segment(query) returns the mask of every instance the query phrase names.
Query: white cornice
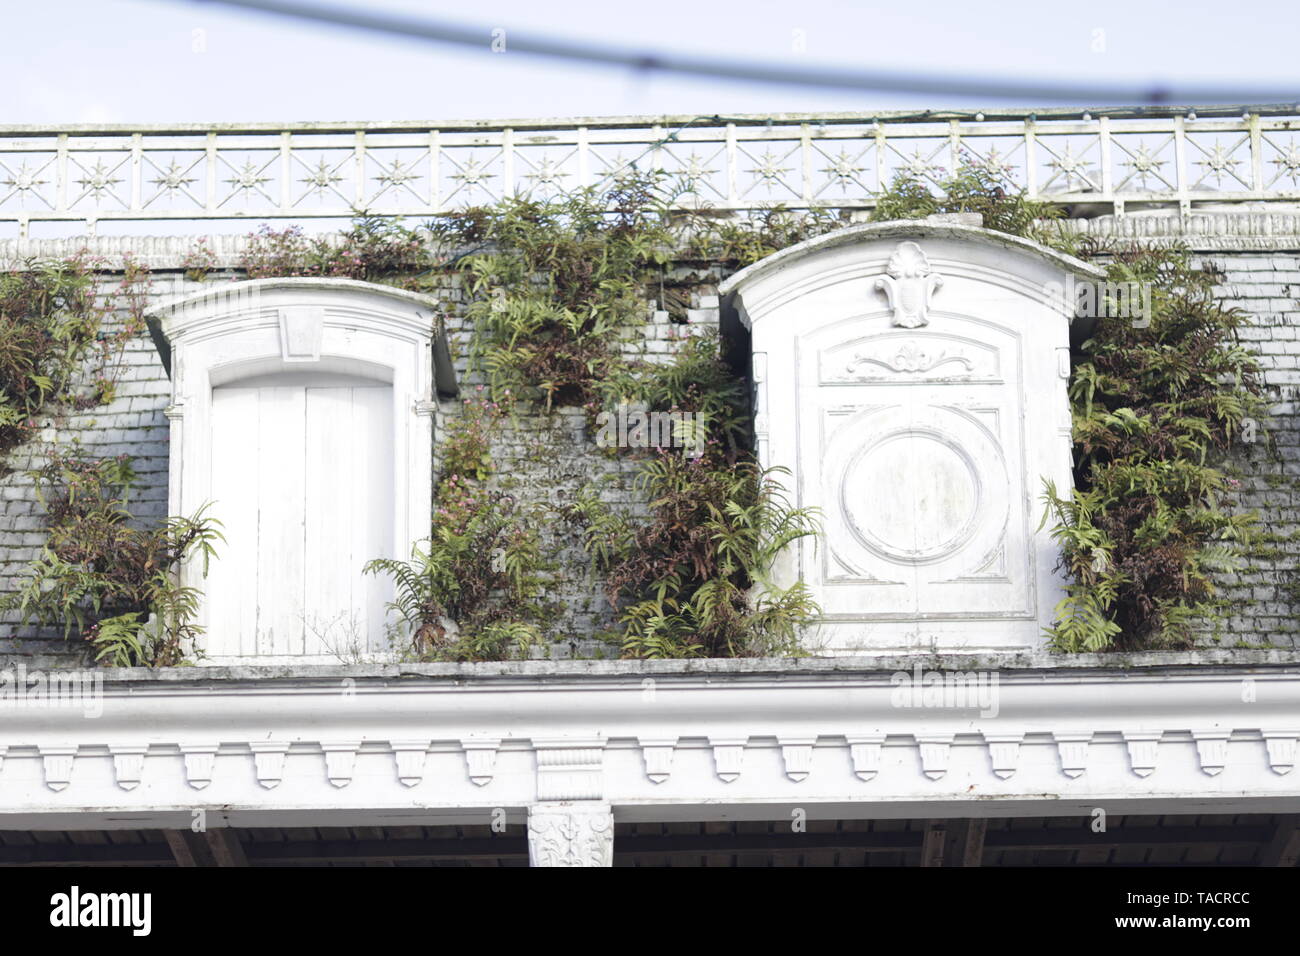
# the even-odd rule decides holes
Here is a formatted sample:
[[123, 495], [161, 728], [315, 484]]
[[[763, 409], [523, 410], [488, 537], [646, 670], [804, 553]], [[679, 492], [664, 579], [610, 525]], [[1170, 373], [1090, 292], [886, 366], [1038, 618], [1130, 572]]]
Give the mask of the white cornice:
[[[354, 303], [358, 316], [391, 325], [408, 326], [411, 333], [424, 336], [432, 333], [428, 313], [436, 308], [436, 300], [428, 296], [391, 286], [337, 277], [278, 277], [215, 284], [196, 293], [165, 299], [148, 309], [146, 317], [161, 320], [165, 332], [171, 337], [188, 333], [195, 324], [207, 325], [228, 321], [231, 315], [242, 315], [251, 309], [267, 310], [279, 305], [299, 305], [320, 299], [336, 311]], [[419, 312], [412, 314], [401, 308], [394, 309], [392, 304], [415, 307]], [[375, 303], [385, 304], [376, 309]]]
[[1120, 670], [1011, 668], [979, 674], [991, 696], [968, 701], [925, 699], [926, 681], [956, 673], [907, 670], [919, 697], [885, 667], [808, 666], [787, 670], [697, 667], [526, 665], [419, 674], [399, 668], [259, 678], [233, 671], [145, 680], [109, 673], [93, 717], [71, 708], [5, 707], [0, 727], [0, 827], [54, 825], [67, 812], [89, 813], [105, 825], [131, 825], [188, 807], [215, 807], [250, 825], [314, 808], [351, 813], [355, 819], [389, 819], [421, 813], [470, 818], [496, 807], [519, 808], [569, 792], [611, 804], [620, 819], [706, 819], [730, 806], [755, 816], [796, 805], [817, 813], [904, 815], [921, 807], [940, 815], [1002, 815], [1048, 801], [1058, 807], [1132, 805], [1172, 812], [1210, 806], [1269, 812], [1300, 809], [1300, 781], [1293, 772], [1300, 731], [1300, 665], [1277, 661], [1250, 664]]

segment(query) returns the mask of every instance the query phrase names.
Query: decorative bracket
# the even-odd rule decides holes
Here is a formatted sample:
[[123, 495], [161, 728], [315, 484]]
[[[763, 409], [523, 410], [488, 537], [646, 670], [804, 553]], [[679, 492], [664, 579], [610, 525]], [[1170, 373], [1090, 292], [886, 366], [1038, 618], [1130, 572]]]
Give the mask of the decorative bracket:
[[289, 747], [288, 743], [268, 741], [251, 742], [250, 747], [254, 755], [256, 776], [259, 784], [266, 789], [272, 789], [280, 784], [283, 777], [283, 767]]
[[1127, 748], [1133, 773], [1140, 777], [1147, 777], [1155, 771], [1158, 748], [1162, 735], [1159, 731], [1152, 732], [1148, 731], [1130, 732], [1125, 731], [1123, 735]]
[[1210, 776], [1214, 776], [1222, 772], [1226, 765], [1227, 751], [1227, 746], [1230, 735], [1228, 730], [1215, 730], [1211, 731], [1191, 731], [1197, 747], [1202, 772]]
[[332, 785], [339, 788], [345, 787], [352, 781], [356, 756], [360, 746], [360, 741], [351, 741], [347, 742], [323, 742], [322, 747], [325, 757], [327, 778]]
[[1088, 747], [1092, 737], [1092, 733], [1057, 733], [1053, 735], [1057, 746], [1063, 773], [1070, 778], [1076, 778], [1082, 775], [1086, 771]]
[[500, 738], [471, 738], [462, 741], [470, 779], [476, 786], [484, 786], [493, 779], [497, 752], [501, 742]]
[[1021, 745], [1023, 738], [1023, 733], [1007, 733], [1005, 734], [985, 734], [984, 738], [989, 752], [990, 763], [994, 774], [1001, 779], [1007, 779], [1015, 773], [1018, 766]]
[[180, 749], [184, 756], [185, 771], [188, 784], [195, 789], [203, 789], [211, 783], [215, 758], [218, 748], [216, 744], [180, 744]]
[[413, 787], [423, 780], [430, 742], [426, 740], [398, 741], [391, 741], [396, 763], [398, 778], [402, 786]]
[[938, 780], [946, 774], [949, 764], [951, 746], [955, 735], [951, 734], [916, 735], [924, 775], [932, 780]]
[[665, 782], [670, 777], [674, 751], [677, 741], [676, 736], [667, 738], [640, 738], [639, 743], [641, 748], [647, 776], [652, 782], [657, 784]]
[[781, 746], [786, 775], [794, 782], [802, 782], [810, 775], [815, 737], [805, 738], [780, 738], [779, 742]]
[[114, 745], [109, 748], [113, 757], [115, 776], [118, 784], [122, 789], [130, 791], [136, 788], [141, 782], [144, 761], [148, 750], [147, 746], [140, 745], [130, 746], [118, 746]]
[[47, 787], [56, 792], [66, 789], [70, 784], [73, 765], [78, 749], [75, 745], [70, 747], [43, 747], [39, 748], [42, 759]]
[[716, 738], [710, 737], [709, 740], [713, 753], [717, 775], [724, 783], [732, 783], [740, 777], [743, 765], [744, 753], [747, 738], [738, 737], [734, 738]]
[[1291, 772], [1295, 766], [1297, 747], [1297, 731], [1279, 731], [1265, 730], [1261, 732], [1265, 741], [1268, 755], [1269, 764], [1273, 771], [1280, 775], [1285, 775]]
[[870, 781], [876, 776], [880, 768], [882, 748], [886, 735], [881, 733], [847, 736], [846, 740], [849, 745], [854, 774], [863, 781]]

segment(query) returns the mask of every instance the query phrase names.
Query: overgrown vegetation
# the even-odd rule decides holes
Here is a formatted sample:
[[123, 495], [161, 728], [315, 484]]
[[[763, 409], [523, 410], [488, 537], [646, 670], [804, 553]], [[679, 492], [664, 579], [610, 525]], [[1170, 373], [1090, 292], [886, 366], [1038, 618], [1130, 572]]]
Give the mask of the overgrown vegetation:
[[871, 217], [876, 222], [923, 218], [935, 214], [976, 213], [980, 215], [985, 228], [1033, 239], [1060, 246], [1065, 235], [1051, 226], [1062, 214], [1059, 208], [1049, 203], [1032, 200], [1001, 171], [967, 156], [951, 174], [939, 177], [937, 192], [919, 175], [906, 171], [900, 172], [887, 190], [879, 196]]
[[[115, 393], [121, 352], [128, 340], [142, 331], [150, 277], [147, 269], [128, 257], [117, 289], [104, 294], [96, 286], [97, 261], [85, 256], [59, 260], [31, 260], [14, 269], [0, 272], [0, 470], [4, 469], [4, 457], [16, 446], [30, 440], [43, 414], [68, 408], [81, 409], [111, 401]], [[122, 317], [115, 325], [109, 320], [116, 313]]]
[[365, 572], [389, 574], [394, 580], [397, 595], [391, 606], [401, 619], [411, 652], [425, 660], [483, 660], [522, 656], [543, 640], [542, 628], [554, 611], [544, 597], [546, 563], [540, 546], [541, 509], [486, 486], [493, 470], [490, 449], [491, 428], [509, 409], [480, 394], [463, 400], [463, 414], [451, 422], [440, 447], [444, 462], [437, 489], [430, 539], [415, 545], [411, 561], [380, 559], [369, 562]]
[[[88, 643], [94, 660], [116, 666], [179, 664], [193, 651], [198, 590], [180, 586], [173, 569], [190, 556], [201, 557], [205, 565], [221, 535], [215, 522], [200, 513], [192, 518], [173, 518], [150, 530], [133, 526], [127, 504], [136, 477], [126, 456], [102, 459], [56, 451], [34, 475], [39, 499], [46, 509], [48, 539], [19, 590], [0, 604], [0, 609], [17, 609], [23, 622], [63, 626], [66, 638], [75, 632]], [[117, 285], [104, 290], [99, 279], [102, 263], [83, 255], [61, 260], [33, 260], [0, 274], [0, 457], [33, 437], [43, 418], [113, 401], [127, 342], [143, 333], [151, 280], [149, 269], [127, 256]]]
[[1185, 251], [1132, 248], [1117, 251], [1107, 271], [1112, 280], [1150, 284], [1153, 313], [1142, 322], [1102, 316], [1076, 363], [1070, 386], [1075, 444], [1075, 491], [1064, 497], [1049, 485], [1046, 497], [1056, 524], [1052, 534], [1062, 549], [1062, 566], [1073, 579], [1052, 636], [1057, 646], [1069, 651], [1191, 646], [1198, 622], [1215, 617], [1219, 608], [1214, 575], [1237, 567], [1257, 517], [1236, 510], [1235, 482], [1223, 470], [1224, 455], [1265, 413], [1258, 365], [1234, 334], [1247, 318], [1240, 310], [1222, 308], [1212, 295], [1216, 277], [1210, 269], [1193, 269]]
[[[420, 230], [408, 227], [399, 219], [374, 216], [362, 213], [355, 218], [350, 228], [338, 237], [307, 237], [298, 225], [276, 230], [266, 224], [252, 234], [237, 267], [250, 279], [293, 276], [319, 276], [374, 281], [398, 279], [409, 281], [427, 270], [432, 263], [427, 237]], [[206, 247], [196, 246], [194, 271], [206, 271], [211, 265], [202, 266]]]
[[204, 575], [221, 535], [218, 522], [200, 513], [192, 518], [170, 518], [158, 528], [142, 529], [132, 525], [128, 504], [136, 476], [128, 457], [97, 459], [55, 454], [38, 474], [38, 492], [48, 514], [48, 539], [22, 587], [5, 605], [19, 610], [23, 621], [64, 625], [66, 638], [75, 631], [88, 643], [95, 661], [115, 666], [169, 666], [182, 663], [194, 650], [194, 640], [202, 630], [194, 623], [200, 591], [180, 585], [174, 571], [182, 561], [192, 558], [200, 562]]
[[799, 654], [799, 632], [819, 611], [803, 582], [781, 589], [767, 575], [775, 556], [788, 544], [817, 530], [812, 512], [791, 507], [772, 473], [763, 473], [748, 459], [728, 467], [705, 456], [692, 460], [663, 449], [642, 467], [637, 488], [651, 500], [652, 520], [640, 522], [606, 508], [592, 491], [582, 495], [572, 513], [585, 524], [584, 543], [605, 572], [610, 603], [621, 604], [622, 648], [627, 656], [646, 658]]
[[[622, 653], [639, 658], [799, 653], [798, 636], [820, 613], [802, 584], [784, 589], [766, 577], [776, 553], [816, 530], [816, 515], [790, 506], [776, 473], [761, 473], [752, 455], [747, 385], [721, 358], [717, 337], [687, 328], [668, 362], [648, 362], [627, 350], [678, 262], [690, 261], [716, 276], [844, 224], [833, 212], [771, 209], [741, 220], [681, 212], [660, 177], [634, 174], [603, 195], [587, 190], [549, 201], [523, 197], [441, 218], [418, 228], [363, 214], [341, 238], [309, 238], [296, 228], [255, 232], [240, 266], [247, 276], [340, 276], [428, 290], [455, 275], [468, 295], [471, 367], [486, 383], [443, 428], [433, 525], [409, 561], [376, 560], [365, 570], [394, 577], [396, 610], [411, 655], [430, 660], [479, 660], [528, 655], [545, 642], [558, 609], [546, 590], [555, 566], [539, 529], [563, 519], [578, 532], [617, 612]], [[1104, 256], [1111, 281], [1149, 285], [1153, 309], [1141, 324], [1104, 309], [1076, 361], [1069, 392], [1074, 412], [1075, 488], [1068, 496], [1048, 485], [1044, 499], [1070, 582], [1050, 637], [1064, 651], [1188, 646], [1198, 623], [1217, 610], [1214, 574], [1231, 566], [1250, 537], [1252, 516], [1238, 514], [1222, 456], [1262, 409], [1258, 369], [1234, 336], [1245, 317], [1214, 302], [1214, 275], [1192, 267], [1186, 250], [1086, 246], [1058, 227], [1059, 210], [1030, 200], [997, 170], [969, 159], [933, 189], [919, 177], [901, 175], [879, 199], [872, 218], [879, 221], [955, 212], [979, 212], [986, 227], [1038, 240], [1084, 257]], [[40, 476], [50, 515], [50, 539], [14, 605], [29, 619], [64, 622], [91, 643], [95, 658], [113, 663], [178, 664], [193, 647], [196, 591], [179, 587], [173, 571], [181, 560], [210, 558], [221, 533], [203, 514], [140, 531], [129, 521], [130, 463], [57, 456]], [[81, 407], [112, 397], [113, 352], [140, 330], [147, 273], [131, 265], [116, 298], [95, 295], [91, 262], [39, 263], [0, 277], [0, 452], [29, 437], [39, 411], [57, 402]], [[528, 503], [492, 462], [492, 439], [511, 418], [517, 403], [585, 406], [590, 421], [619, 403], [694, 416], [709, 437], [698, 458], [661, 443], [640, 453], [636, 488], [651, 504], [643, 515], [606, 504], [594, 483], [568, 505]], [[200, 280], [216, 267], [211, 249], [201, 244], [186, 262], [187, 274]], [[104, 319], [126, 302], [122, 332], [104, 333]], [[102, 370], [88, 388], [73, 384], [92, 357]]]
[[1264, 416], [1258, 364], [1235, 336], [1247, 316], [1218, 304], [1212, 292], [1218, 278], [1210, 268], [1194, 268], [1185, 248], [1127, 246], [1116, 249], [1081, 243], [1052, 225], [1059, 211], [1029, 199], [1005, 177], [969, 159], [940, 185], [945, 195], [937, 197], [915, 176], [901, 175], [879, 201], [874, 219], [917, 218], [940, 212], [979, 212], [986, 227], [1038, 240], [1085, 258], [1106, 257], [1107, 290], [1149, 289], [1150, 314], [1137, 315], [1117, 301], [1099, 309], [1092, 334], [1075, 357], [1070, 385], [1075, 449], [1075, 487], [1067, 496], [1048, 483], [1044, 498], [1069, 584], [1049, 637], [1060, 651], [1090, 651], [1191, 646], [1197, 625], [1215, 617], [1219, 607], [1213, 575], [1237, 565], [1256, 517], [1235, 511], [1234, 483], [1221, 468], [1224, 454], [1240, 438], [1244, 425]]
[[509, 388], [516, 395], [539, 394], [546, 407], [585, 404], [601, 397], [601, 384], [622, 378], [617, 335], [645, 317], [646, 286], [670, 260], [674, 246], [664, 201], [645, 179], [628, 179], [603, 197], [588, 189], [551, 202], [511, 197], [497, 206], [444, 217], [431, 224], [434, 233], [441, 241], [478, 250], [450, 262], [447, 268], [461, 274], [472, 297], [467, 314], [475, 329], [474, 356], [497, 393]]
[[745, 226], [683, 217], [671, 209], [673, 199], [654, 176], [629, 176], [603, 197], [589, 190], [547, 202], [521, 198], [445, 218], [432, 227], [441, 240], [478, 248], [447, 266], [467, 278], [472, 300], [468, 310], [475, 329], [474, 353], [495, 393], [538, 397], [546, 409], [559, 404], [584, 404], [591, 418], [617, 404], [635, 402], [652, 411], [689, 413], [709, 437], [699, 458], [686, 458], [678, 448], [658, 447], [643, 461], [636, 485], [651, 499], [651, 513], [644, 521], [606, 507], [590, 488], [563, 514], [584, 528], [583, 541], [606, 577], [609, 600], [619, 609], [623, 654], [636, 657], [717, 656], [796, 652], [798, 633], [818, 612], [802, 583], [783, 589], [766, 578], [771, 557], [790, 541], [815, 532], [814, 515], [789, 506], [773, 474], [760, 474], [748, 449], [748, 411], [743, 380], [721, 360], [716, 336], [687, 336], [670, 364], [657, 364], [626, 357], [619, 333], [640, 327], [647, 315], [650, 290], [661, 284], [668, 263], [687, 245], [692, 255], [734, 265], [766, 256], [772, 243], [794, 241], [830, 227], [832, 216], [797, 217], [777, 209]]

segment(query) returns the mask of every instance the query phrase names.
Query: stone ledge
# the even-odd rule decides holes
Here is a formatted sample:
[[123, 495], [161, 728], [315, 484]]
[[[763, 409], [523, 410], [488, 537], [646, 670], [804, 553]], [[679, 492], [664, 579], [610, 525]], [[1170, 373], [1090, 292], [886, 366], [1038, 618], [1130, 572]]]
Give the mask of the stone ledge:
[[[1136, 213], [1061, 220], [1061, 225], [1082, 235], [1159, 242], [1181, 241], [1195, 251], [1253, 252], [1300, 252], [1300, 211], [1233, 210], [1194, 211], [1189, 215]], [[206, 235], [201, 222], [196, 222], [195, 233], [177, 236], [83, 236], [37, 239], [0, 239], [0, 263], [10, 264], [32, 258], [59, 258], [83, 252], [105, 259], [106, 271], [119, 270], [126, 254], [155, 270], [180, 270], [199, 238], [206, 238], [215, 259], [213, 270], [219, 272], [235, 269], [250, 245], [247, 234]], [[338, 239], [337, 233], [324, 233], [323, 237]], [[250, 232], [259, 221], [249, 220]]]
[[[107, 683], [180, 683], [364, 679], [371, 680], [430, 678], [454, 681], [547, 678], [580, 679], [693, 676], [744, 677], [749, 676], [806, 677], [911, 672], [918, 666], [927, 671], [1010, 671], [1018, 673], [1071, 672], [1082, 676], [1088, 674], [1202, 672], [1212, 668], [1300, 668], [1300, 649], [1209, 649], [1194, 651], [1064, 655], [1043, 653], [1015, 654], [933, 654], [829, 657], [825, 658], [753, 658], [644, 661], [636, 660], [580, 660], [453, 663], [190, 666], [170, 668], [95, 668]], [[1, 671], [27, 661], [11, 658], [0, 663]]]

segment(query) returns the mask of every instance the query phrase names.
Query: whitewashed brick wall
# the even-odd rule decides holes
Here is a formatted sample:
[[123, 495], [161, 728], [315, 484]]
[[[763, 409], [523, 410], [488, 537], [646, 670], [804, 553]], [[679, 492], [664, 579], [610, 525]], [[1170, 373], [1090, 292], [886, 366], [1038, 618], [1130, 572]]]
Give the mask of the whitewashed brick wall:
[[[1160, 240], [1182, 236], [1226, 272], [1221, 294], [1253, 317], [1241, 339], [1259, 355], [1270, 391], [1272, 417], [1261, 425], [1259, 443], [1241, 446], [1233, 461], [1242, 474], [1243, 505], [1260, 511], [1267, 539], [1239, 573], [1224, 577], [1225, 594], [1234, 606], [1220, 643], [1300, 647], [1300, 411], [1300, 220], [1283, 231], [1270, 215], [1194, 216], [1181, 234], [1140, 220], [1088, 223], [1088, 232]], [[140, 521], [160, 520], [166, 509], [168, 430], [164, 412], [170, 386], [147, 334], [127, 344], [118, 396], [112, 404], [53, 422], [41, 440], [18, 449], [9, 457], [10, 473], [0, 478], [0, 593], [9, 593], [44, 541], [42, 510], [36, 500], [29, 472], [42, 464], [49, 437], [66, 447], [75, 441], [88, 456], [131, 455], [140, 478], [131, 508]], [[647, 505], [632, 489], [637, 462], [629, 456], [607, 457], [585, 436], [582, 410], [568, 407], [550, 415], [525, 415], [501, 432], [493, 448], [502, 487], [558, 505], [571, 501], [581, 487], [599, 475], [607, 476], [604, 497], [609, 504], [636, 512]], [[561, 638], [552, 653], [617, 654], [615, 646], [600, 651], [589, 636], [613, 625], [613, 615], [574, 530], [556, 522], [544, 529], [548, 548], [558, 548], [562, 567], [553, 584], [553, 596], [565, 606], [556, 629]], [[665, 361], [675, 349], [683, 328], [699, 329], [717, 323], [716, 310], [675, 308], [670, 316], [648, 305], [646, 325], [625, 342], [625, 352]], [[90, 252], [112, 256], [136, 249], [155, 270], [153, 293], [160, 298], [200, 288], [176, 269], [190, 241], [103, 239]], [[66, 644], [58, 630], [17, 627], [11, 613], [0, 618], [0, 661], [21, 657], [35, 667], [73, 660], [81, 648], [75, 640]], [[468, 393], [477, 382], [467, 375], [468, 334], [457, 314], [463, 305], [455, 287], [444, 293], [462, 388]], [[74, 250], [50, 243], [0, 249], [0, 259], [20, 254], [63, 255]], [[694, 278], [693, 301], [716, 294], [717, 273], [691, 274]], [[229, 238], [214, 243], [225, 266], [234, 262], [241, 244]], [[442, 401], [439, 421], [457, 413], [458, 401]], [[208, 282], [236, 276], [228, 270]]]

